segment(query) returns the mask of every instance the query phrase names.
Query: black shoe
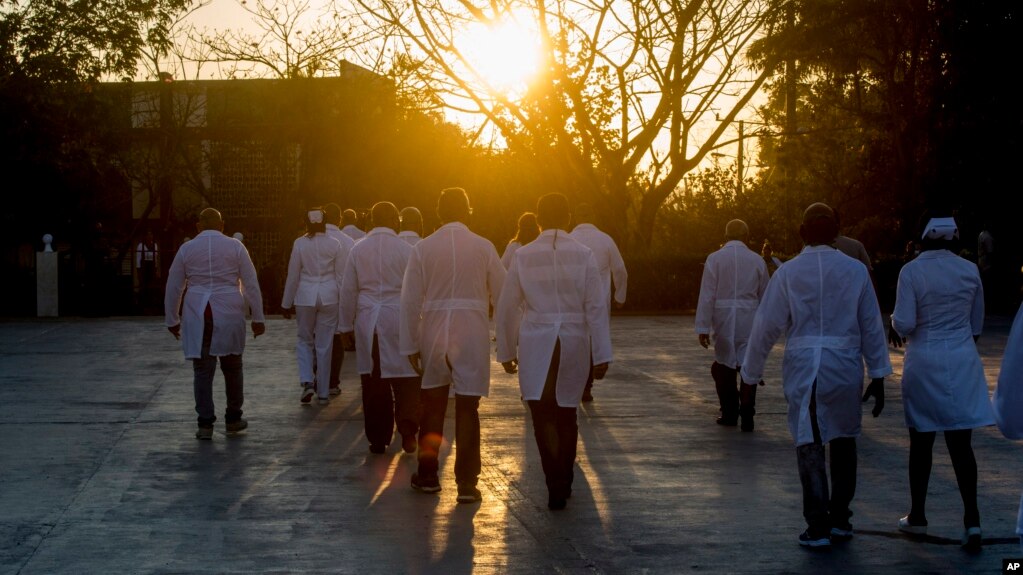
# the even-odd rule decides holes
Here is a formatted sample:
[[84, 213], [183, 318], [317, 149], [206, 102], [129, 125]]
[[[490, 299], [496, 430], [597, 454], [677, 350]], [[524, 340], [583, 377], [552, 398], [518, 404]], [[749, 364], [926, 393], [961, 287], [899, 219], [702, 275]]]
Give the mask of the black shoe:
[[211, 426], [207, 427], [199, 426], [195, 434], [196, 439], [203, 440], [212, 440], [213, 432], [213, 427]]
[[750, 432], [754, 431], [754, 421], [753, 416], [743, 416], [741, 419], [740, 429], [744, 432]]
[[410, 433], [402, 436], [402, 448], [405, 453], [411, 454], [416, 452], [417, 448], [417, 441], [416, 434]]
[[716, 420], [716, 424], [724, 426], [736, 426], [738, 423], [738, 417], [733, 417], [719, 416]]
[[474, 486], [458, 486], [458, 494], [456, 500], [459, 503], [472, 503], [481, 501], [482, 497], [481, 491]]
[[551, 495], [548, 500], [548, 504], [547, 505], [550, 510], [562, 510], [566, 508], [567, 504], [567, 499], [562, 497], [558, 497]]
[[386, 446], [382, 445], [374, 444], [370, 444], [369, 451], [374, 454], [383, 454], [386, 450]]
[[830, 547], [831, 543], [829, 535], [825, 534], [811, 534], [810, 530], [808, 529], [799, 535], [798, 541], [801, 546], [815, 548]]
[[226, 423], [226, 431], [228, 436], [233, 436], [246, 429], [247, 429], [248, 425], [247, 420], [243, 419], [236, 420], [238, 421], [230, 422]]
[[592, 402], [593, 400], [593, 396], [591, 392], [587, 388], [584, 392], [581, 399], [582, 402]]
[[442, 490], [439, 481], [436, 477], [428, 479], [419, 477], [418, 473], [413, 473], [411, 480], [411, 487], [415, 490], [427, 493], [436, 493]]

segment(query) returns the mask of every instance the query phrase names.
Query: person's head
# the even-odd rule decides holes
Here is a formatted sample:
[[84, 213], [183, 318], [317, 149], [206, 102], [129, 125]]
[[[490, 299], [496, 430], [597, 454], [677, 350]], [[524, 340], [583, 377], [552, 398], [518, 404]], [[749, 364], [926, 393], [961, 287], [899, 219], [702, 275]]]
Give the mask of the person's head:
[[384, 201], [377, 203], [372, 206], [370, 215], [373, 228], [380, 227], [384, 227], [389, 228], [397, 232], [400, 224], [398, 219], [400, 219], [398, 210], [393, 203]]
[[466, 191], [462, 188], [455, 187], [442, 190], [438, 199], [437, 210], [437, 215], [442, 223], [458, 222], [467, 223], [471, 214], [471, 210], [468, 197]]
[[197, 229], [200, 233], [207, 230], [222, 231], [224, 226], [223, 218], [220, 212], [213, 208], [206, 208], [200, 212], [197, 224]]
[[959, 247], [960, 233], [955, 219], [948, 212], [928, 211], [921, 217], [918, 232], [920, 239], [920, 251], [946, 249], [957, 253]]
[[325, 221], [327, 224], [340, 225], [341, 219], [341, 208], [335, 203], [328, 203], [323, 208], [325, 217]]
[[400, 231], [412, 231], [421, 236], [422, 236], [424, 227], [422, 214], [418, 208], [410, 206], [402, 209], [400, 213]]
[[770, 240], [765, 239], [762, 246], [761, 254], [765, 257], [770, 257], [773, 253], [773, 249], [769, 241]]
[[826, 204], [818, 202], [812, 204], [805, 209], [800, 227], [800, 236], [806, 245], [825, 245], [833, 243], [838, 234], [838, 224], [833, 209]]
[[590, 203], [580, 203], [575, 208], [573, 212], [573, 220], [577, 225], [579, 224], [588, 223], [593, 224], [595, 220], [595, 213]]
[[536, 239], [540, 231], [537, 221], [537, 217], [535, 213], [531, 212], [525, 212], [518, 217], [517, 228], [516, 236], [512, 240], [524, 245], [529, 243]]
[[737, 219], [733, 219], [726, 224], [725, 233], [725, 237], [727, 241], [735, 240], [744, 241], [748, 238], [749, 230], [747, 225], [744, 221]]
[[342, 213], [342, 224], [346, 226], [349, 225], [358, 225], [358, 213], [353, 209], [345, 209]]
[[567, 197], [559, 193], [550, 193], [543, 196], [538, 200], [537, 207], [537, 221], [541, 230], [556, 229], [566, 230], [571, 220], [571, 214]]
[[311, 237], [318, 233], [325, 233], [326, 229], [325, 217], [323, 209], [318, 207], [309, 209], [306, 215], [306, 236]]

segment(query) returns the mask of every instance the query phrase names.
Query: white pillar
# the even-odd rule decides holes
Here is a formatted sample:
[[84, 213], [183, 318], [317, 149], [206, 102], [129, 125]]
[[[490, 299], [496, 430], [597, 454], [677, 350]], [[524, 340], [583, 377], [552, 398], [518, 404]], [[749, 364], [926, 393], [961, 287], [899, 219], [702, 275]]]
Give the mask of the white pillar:
[[37, 306], [37, 317], [58, 317], [58, 253], [53, 250], [51, 245], [52, 237], [49, 233], [43, 236], [45, 246], [44, 251], [36, 253]]

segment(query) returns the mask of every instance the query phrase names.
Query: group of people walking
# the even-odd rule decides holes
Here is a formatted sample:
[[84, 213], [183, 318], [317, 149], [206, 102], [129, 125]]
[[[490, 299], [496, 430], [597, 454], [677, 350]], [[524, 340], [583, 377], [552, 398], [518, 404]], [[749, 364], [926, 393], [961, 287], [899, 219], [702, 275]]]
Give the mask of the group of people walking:
[[[371, 231], [357, 236], [343, 225], [344, 213], [334, 204], [308, 210], [306, 233], [294, 240], [281, 307], [296, 318], [300, 403], [327, 405], [341, 391], [338, 376], [345, 349], [354, 349], [361, 381], [365, 431], [371, 453], [384, 453], [398, 430], [403, 451], [418, 454], [418, 467], [410, 486], [425, 493], [440, 492], [439, 459], [449, 398], [455, 398], [455, 476], [460, 504], [481, 500], [477, 482], [481, 471], [479, 402], [490, 393], [491, 310], [496, 321], [497, 359], [510, 374], [518, 372], [523, 398], [529, 405], [548, 488], [550, 509], [563, 509], [570, 495], [577, 437], [576, 410], [590, 379], [602, 379], [612, 359], [609, 326], [612, 272], [616, 301], [624, 302], [627, 278], [618, 248], [589, 223], [583, 230], [602, 244], [593, 250], [568, 233], [572, 217], [566, 197], [555, 193], [540, 198], [535, 215], [538, 233], [510, 252], [504, 265], [493, 244], [467, 228], [471, 212], [468, 195], [461, 187], [442, 190], [436, 206], [441, 226], [423, 238], [421, 212], [382, 201], [371, 207]], [[213, 372], [218, 358], [228, 383], [227, 433], [234, 434], [248, 428], [242, 416], [241, 357], [246, 306], [252, 310], [254, 336], [264, 332], [261, 296], [245, 246], [222, 234], [223, 222], [218, 211], [207, 208], [200, 217], [200, 234], [180, 249], [171, 268], [165, 304], [168, 330], [184, 337], [185, 357], [194, 360], [198, 439], [211, 439], [215, 416], [212, 399]]]
[[[397, 429], [403, 450], [419, 458], [410, 486], [427, 494], [440, 491], [439, 456], [449, 398], [455, 403], [455, 476], [460, 504], [481, 500], [477, 480], [481, 472], [479, 402], [490, 393], [491, 309], [495, 321], [496, 357], [507, 373], [518, 373], [522, 399], [528, 404], [552, 509], [563, 509], [571, 495], [578, 432], [576, 411], [593, 381], [603, 378], [613, 358], [609, 326], [610, 302], [624, 303], [627, 275], [616, 246], [586, 220], [591, 212], [580, 206], [574, 219], [566, 196], [551, 193], [540, 198], [535, 213], [524, 214], [502, 260], [492, 243], [469, 230], [470, 205], [464, 189], [451, 188], [441, 191], [436, 208], [442, 225], [424, 238], [419, 210], [381, 202], [371, 209], [372, 230], [356, 240], [343, 230], [343, 212], [334, 204], [307, 212], [307, 233], [294, 241], [282, 307], [296, 310], [300, 403], [328, 403], [340, 390], [337, 376], [345, 349], [354, 349], [361, 381], [366, 436], [372, 453], [384, 453]], [[795, 444], [807, 526], [797, 539], [802, 546], [821, 547], [853, 536], [851, 503], [856, 491], [857, 439], [861, 431], [861, 403], [874, 399], [874, 418], [884, 410], [884, 378], [893, 373], [887, 345], [906, 346], [902, 389], [910, 441], [909, 467], [911, 508], [896, 524], [905, 533], [926, 534], [925, 503], [935, 434], [944, 433], [964, 505], [963, 546], [975, 550], [982, 544], [971, 430], [997, 422], [1008, 437], [1021, 437], [1023, 326], [1015, 324], [992, 409], [975, 341], [983, 329], [984, 297], [977, 266], [954, 254], [959, 231], [952, 217], [925, 218], [921, 231], [921, 254], [902, 269], [887, 335], [868, 266], [837, 249], [838, 219], [831, 207], [817, 202], [806, 209], [800, 229], [804, 250], [770, 272], [762, 257], [746, 247], [750, 229], [739, 219], [726, 224], [724, 245], [706, 259], [695, 323], [700, 345], [715, 348], [711, 372], [721, 408], [717, 423], [753, 432], [756, 394], [770, 350], [783, 337], [782, 387], [788, 406], [788, 425]], [[253, 336], [265, 331], [261, 297], [252, 264], [241, 242], [224, 236], [220, 213], [209, 208], [200, 215], [198, 236], [180, 248], [170, 269], [165, 300], [168, 330], [182, 339], [185, 357], [193, 360], [199, 439], [211, 439], [215, 419], [211, 383], [218, 359], [227, 382], [226, 431], [231, 435], [247, 428], [241, 409], [245, 309], [251, 309]], [[1023, 500], [1019, 528], [1023, 534]]]
[[[710, 369], [720, 403], [719, 424], [752, 431], [756, 390], [763, 382], [764, 365], [774, 344], [783, 337], [782, 390], [788, 405], [788, 425], [795, 444], [807, 528], [797, 537], [800, 545], [820, 548], [853, 536], [851, 503], [855, 494], [857, 460], [856, 439], [861, 431], [861, 403], [874, 399], [873, 416], [878, 417], [884, 408], [884, 378], [893, 373], [886, 343], [905, 348], [902, 394], [909, 437], [910, 512], [895, 523], [900, 531], [923, 536], [928, 526], [925, 509], [935, 433], [943, 432], [964, 505], [962, 545], [969, 550], [979, 550], [982, 540], [977, 499], [977, 467], [971, 443], [971, 430], [996, 423], [976, 342], [984, 326], [984, 293], [977, 266], [955, 254], [960, 231], [952, 217], [924, 217], [919, 233], [922, 253], [902, 268], [887, 338], [869, 267], [836, 244], [840, 227], [834, 209], [817, 202], [805, 210], [799, 231], [805, 246], [798, 255], [769, 273], [765, 260], [746, 246], [749, 229], [740, 219], [726, 225], [726, 243], [706, 260], [695, 324], [700, 344], [706, 348], [714, 341], [714, 361]], [[1020, 438], [1022, 401], [1021, 342], [1008, 349], [994, 404], [1001, 415], [999, 425], [1007, 437]], [[1023, 535], [1023, 500], [1017, 531]], [[1023, 327], [1013, 327], [1018, 339], [1023, 339]], [[864, 371], [869, 382], [864, 393]]]

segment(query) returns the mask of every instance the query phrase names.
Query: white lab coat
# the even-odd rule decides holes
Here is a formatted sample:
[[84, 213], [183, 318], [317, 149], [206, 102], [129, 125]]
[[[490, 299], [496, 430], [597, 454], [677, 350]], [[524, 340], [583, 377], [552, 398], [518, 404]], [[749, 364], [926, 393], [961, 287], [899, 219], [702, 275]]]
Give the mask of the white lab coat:
[[510, 269], [511, 264], [514, 254], [523, 245], [517, 241], [510, 241], [506, 247], [501, 257], [501, 261], [506, 270]]
[[[561, 341], [556, 401], [560, 407], [577, 407], [585, 387], [591, 362], [595, 365], [612, 361], [612, 353], [609, 326], [608, 300], [602, 287], [595, 257], [588, 248], [560, 230], [544, 230], [538, 239], [518, 249], [513, 259], [496, 311], [497, 361], [504, 362], [518, 358], [520, 389], [525, 400], [540, 400], [543, 391], [556, 342]], [[556, 231], [558, 235], [556, 249], [554, 245]]]
[[380, 373], [381, 378], [413, 377], [417, 375], [406, 358], [399, 350], [399, 314], [402, 282], [412, 248], [390, 228], [376, 227], [353, 248], [346, 265], [342, 287], [340, 323], [338, 329], [343, 333], [355, 331], [358, 374], [370, 374], [373, 370], [373, 335], [377, 335], [379, 351]]
[[576, 226], [570, 233], [571, 237], [591, 249], [596, 260], [602, 285], [609, 303], [611, 299], [612, 278], [614, 286], [614, 300], [620, 304], [624, 304], [626, 300], [628, 274], [624, 262], [617, 246], [610, 236], [589, 223], [583, 223]]
[[357, 241], [363, 238], [367, 234], [363, 230], [352, 224], [349, 224], [340, 229], [342, 232], [346, 234], [354, 240]]
[[812, 385], [817, 382], [817, 419], [822, 441], [826, 443], [837, 437], [857, 437], [861, 428], [861, 398], [864, 381], [864, 361], [868, 378], [880, 378], [893, 373], [878, 304], [866, 266], [829, 246], [806, 246], [799, 255], [785, 263], [772, 276], [755, 316], [745, 357], [740, 372], [744, 382], [761, 382], [767, 355], [780, 336], [786, 335], [782, 372], [784, 394], [788, 404], [788, 421], [791, 434], [796, 446], [813, 443], [813, 433], [809, 415]]
[[341, 265], [342, 269], [344, 269], [349, 254], [356, 242], [352, 237], [341, 231], [335, 224], [326, 224], [326, 235], [335, 239], [340, 243], [342, 248]]
[[708, 256], [704, 265], [695, 322], [696, 334], [713, 334], [715, 361], [732, 369], [738, 369], [745, 354], [750, 331], [757, 308], [770, 278], [766, 264], [761, 256], [748, 248], [744, 242], [733, 239]]
[[335, 305], [339, 303], [340, 286], [343, 278], [344, 269], [342, 265], [343, 252], [339, 241], [323, 233], [318, 233], [311, 237], [304, 234], [294, 241], [289, 263], [288, 271], [282, 303], [283, 308], [288, 309], [295, 305], [304, 306], [314, 306], [320, 303], [327, 305]]
[[904, 265], [899, 275], [895, 305], [892, 315], [892, 326], [906, 341], [902, 390], [906, 425], [922, 432], [968, 429], [994, 424], [983, 366], [973, 338], [982, 333], [984, 316], [984, 296], [979, 272], [975, 264], [946, 250], [927, 250]]
[[995, 420], [999, 429], [1007, 439], [1023, 439], [1023, 305], [1017, 312], [1006, 344], [996, 387], [992, 399]]
[[506, 273], [492, 243], [472, 232], [461, 222], [453, 222], [444, 225], [414, 246], [403, 282], [401, 300], [400, 348], [403, 355], [421, 354], [423, 370], [422, 388], [427, 389], [452, 384], [455, 394], [486, 397], [489, 393], [490, 375], [490, 348], [489, 305], [496, 305]]
[[410, 245], [414, 245], [418, 243], [422, 238], [415, 231], [409, 230], [404, 230], [398, 233], [398, 237], [405, 241]]
[[[264, 322], [263, 305], [256, 271], [246, 249], [242, 243], [215, 230], [205, 230], [180, 247], [169, 270], [165, 294], [165, 321], [168, 328], [182, 323], [182, 346], [186, 360], [201, 358], [205, 307], [209, 304], [213, 314], [214, 324], [209, 354], [215, 356], [243, 354], [246, 336], [246, 305], [250, 308], [253, 322]], [[183, 291], [184, 292], [183, 317], [178, 315]]]

